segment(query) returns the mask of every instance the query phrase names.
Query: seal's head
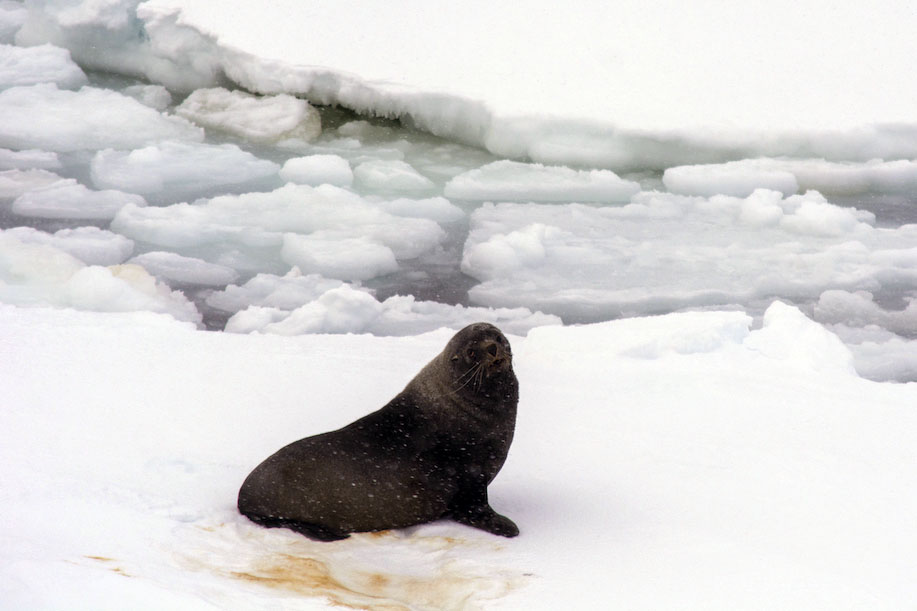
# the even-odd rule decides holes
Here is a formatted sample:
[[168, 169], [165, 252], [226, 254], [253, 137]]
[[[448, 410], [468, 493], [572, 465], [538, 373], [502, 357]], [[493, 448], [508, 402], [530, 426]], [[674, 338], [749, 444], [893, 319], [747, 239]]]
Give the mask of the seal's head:
[[512, 354], [509, 342], [498, 328], [488, 323], [473, 323], [460, 331], [449, 341], [442, 355], [447, 358], [451, 375], [453, 391], [465, 394], [487, 394], [487, 390], [492, 387], [500, 387], [510, 379], [515, 380], [512, 368]]

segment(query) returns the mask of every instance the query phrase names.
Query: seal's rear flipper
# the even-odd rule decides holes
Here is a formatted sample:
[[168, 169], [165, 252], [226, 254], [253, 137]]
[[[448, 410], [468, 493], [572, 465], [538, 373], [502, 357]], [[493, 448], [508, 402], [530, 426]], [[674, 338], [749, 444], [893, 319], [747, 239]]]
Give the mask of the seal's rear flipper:
[[473, 510], [456, 511], [452, 513], [450, 517], [457, 522], [480, 529], [493, 534], [505, 537], [516, 537], [519, 533], [519, 529], [513, 521], [506, 517], [497, 513], [488, 505], [482, 508], [477, 508]]
[[312, 540], [327, 542], [345, 539], [350, 535], [327, 527], [299, 521], [293, 519], [266, 517], [258, 515], [245, 515], [252, 521], [262, 526], [269, 528], [287, 528], [303, 535]]

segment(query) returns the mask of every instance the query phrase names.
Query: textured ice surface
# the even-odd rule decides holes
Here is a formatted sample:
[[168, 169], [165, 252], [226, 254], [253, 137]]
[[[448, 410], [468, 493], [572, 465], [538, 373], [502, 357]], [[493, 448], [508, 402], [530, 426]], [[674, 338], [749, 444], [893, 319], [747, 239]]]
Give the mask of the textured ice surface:
[[231, 91], [224, 88], [197, 89], [174, 110], [176, 114], [186, 118], [203, 127], [223, 131], [256, 142], [268, 142], [286, 139], [313, 140], [321, 133], [321, 120], [317, 111], [307, 101], [288, 95], [256, 96], [240, 91]]
[[27, 227], [15, 227], [4, 232], [6, 236], [11, 236], [23, 243], [32, 244], [44, 244], [71, 255], [88, 265], [98, 265], [107, 266], [123, 263], [133, 251], [133, 242], [123, 236], [95, 227], [83, 227], [59, 230], [52, 234]]
[[649, 192], [638, 194], [628, 206], [597, 208], [575, 205], [561, 207], [530, 204], [486, 205], [472, 213], [472, 228], [464, 252], [462, 270], [483, 282], [471, 289], [470, 296], [476, 303], [494, 306], [526, 306], [587, 320], [638, 312], [746, 301], [778, 294], [812, 299], [828, 288], [864, 289], [887, 282], [913, 283], [917, 278], [917, 224], [890, 230], [871, 226], [872, 214], [833, 205], [815, 192], [787, 197], [772, 191], [760, 190], [745, 199], [726, 196], [703, 198]]
[[160, 85], [134, 85], [124, 88], [123, 93], [135, 99], [145, 105], [160, 111], [166, 110], [172, 104], [172, 97], [170, 92], [164, 87]]
[[0, 148], [0, 170], [19, 169], [42, 169], [51, 170], [60, 168], [61, 164], [56, 153], [38, 150], [22, 150], [16, 151], [8, 149]]
[[83, 71], [72, 61], [68, 50], [48, 44], [25, 48], [0, 43], [0, 90], [18, 86], [25, 86], [43, 83], [54, 83], [62, 89], [75, 89], [87, 84], [88, 80]]
[[202, 260], [183, 256], [168, 252], [155, 251], [144, 253], [132, 258], [128, 263], [139, 265], [152, 275], [170, 285], [175, 284], [183, 284], [209, 286], [224, 286], [236, 280], [239, 275], [232, 268], [207, 262]]
[[128, 149], [139, 147], [161, 140], [173, 139], [199, 141], [203, 139], [203, 131], [181, 118], [165, 115], [117, 92], [87, 86], [77, 91], [60, 90], [54, 85], [43, 84], [29, 87], [16, 87], [0, 92], [0, 147], [16, 149], [37, 149], [60, 152], [113, 148]]
[[665, 171], [663, 181], [667, 189], [678, 193], [709, 196], [719, 193], [746, 197], [756, 188], [768, 188], [781, 191], [786, 195], [794, 194], [798, 189], [805, 190], [813, 189], [828, 194], [907, 193], [917, 191], [917, 160], [896, 160], [892, 161], [872, 160], [860, 163], [831, 162], [817, 159], [773, 159], [762, 158], [736, 161], [720, 164], [713, 164], [673, 167]]
[[0, 172], [0, 203], [10, 203], [20, 196], [31, 191], [57, 184], [72, 184], [76, 182], [66, 179], [52, 172], [41, 169], [14, 169]]
[[0, 44], [13, 44], [16, 33], [26, 21], [27, 13], [25, 6], [22, 2], [11, 0], [0, 0]]
[[434, 187], [434, 182], [419, 173], [409, 164], [400, 160], [373, 160], [361, 163], [353, 169], [354, 178], [359, 185], [366, 189], [382, 192], [424, 192], [431, 191]]
[[126, 207], [113, 221], [112, 228], [128, 237], [190, 256], [194, 256], [242, 271], [282, 272], [297, 264], [305, 273], [318, 272], [349, 280], [393, 272], [397, 268], [396, 259], [413, 259], [436, 248], [445, 235], [437, 223], [426, 218], [396, 217], [352, 192], [328, 184], [317, 187], [290, 184], [271, 192], [216, 197], [193, 204], [182, 203], [162, 208]]
[[121, 208], [128, 204], [140, 207], [146, 206], [146, 201], [142, 196], [112, 189], [92, 190], [72, 179], [64, 179], [40, 188], [34, 188], [19, 196], [13, 203], [11, 208], [14, 213], [24, 216], [59, 219], [111, 220]]
[[216, 194], [227, 190], [255, 186], [256, 181], [275, 179], [280, 167], [271, 161], [260, 159], [232, 144], [217, 145], [192, 142], [168, 141], [130, 151], [106, 149], [97, 153], [91, 163], [92, 180], [95, 185], [102, 188], [113, 188], [149, 196], [153, 201], [168, 202]]
[[444, 194], [448, 197], [457, 199], [485, 201], [575, 202], [588, 203], [626, 202], [641, 189], [638, 183], [621, 179], [609, 170], [575, 170], [570, 168], [501, 160], [456, 176], [446, 184]]
[[377, 301], [371, 294], [348, 285], [330, 289], [289, 312], [279, 308], [254, 305], [231, 316], [226, 325], [226, 331], [239, 333], [256, 332], [284, 335], [295, 335], [311, 333], [370, 333], [374, 335], [408, 335], [448, 327], [456, 330], [474, 322], [487, 321], [497, 325], [507, 333], [523, 335], [536, 326], [560, 324], [560, 318], [530, 311], [524, 308], [504, 308], [496, 309], [456, 306], [432, 302], [418, 301], [410, 296], [392, 296], [382, 302]]
[[296, 183], [317, 186], [321, 184], [329, 184], [342, 187], [349, 187], [353, 182], [354, 174], [347, 160], [337, 155], [325, 154], [317, 154], [308, 156], [291, 158], [285, 162], [280, 172], [280, 176], [283, 180]]
[[25, 236], [25, 241], [3, 230], [0, 234], [0, 302], [27, 306], [55, 306], [105, 312], [146, 311], [165, 313], [179, 320], [200, 323], [201, 317], [192, 303], [182, 294], [158, 282], [138, 265], [116, 265], [110, 266], [88, 265], [54, 245], [55, 240], [34, 240], [34, 236]]

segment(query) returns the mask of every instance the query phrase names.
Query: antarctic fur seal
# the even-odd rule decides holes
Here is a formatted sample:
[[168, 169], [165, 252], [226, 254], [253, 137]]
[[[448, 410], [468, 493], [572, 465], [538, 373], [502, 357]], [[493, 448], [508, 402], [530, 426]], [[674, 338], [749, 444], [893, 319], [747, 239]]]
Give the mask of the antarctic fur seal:
[[513, 537], [520, 531], [511, 520], [495, 512], [488, 503], [487, 487], [504, 463], [513, 437], [518, 399], [518, 382], [513, 370], [510, 344], [498, 328], [487, 323], [475, 323], [460, 330], [434, 358], [384, 407], [340, 429], [293, 442], [266, 459], [245, 479], [238, 496], [239, 512], [265, 527], [286, 527], [315, 540], [330, 541], [348, 537], [348, 533], [401, 528], [447, 517], [500, 536]]

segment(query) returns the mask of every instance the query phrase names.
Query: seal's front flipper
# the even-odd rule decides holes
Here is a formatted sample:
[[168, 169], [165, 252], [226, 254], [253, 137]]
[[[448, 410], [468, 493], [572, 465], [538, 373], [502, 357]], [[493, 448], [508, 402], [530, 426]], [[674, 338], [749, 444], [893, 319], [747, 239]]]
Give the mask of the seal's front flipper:
[[489, 506], [473, 510], [457, 512], [453, 513], [451, 517], [457, 522], [483, 530], [499, 536], [510, 537], [516, 537], [519, 533], [519, 529], [513, 521], [506, 517], [497, 513]]
[[281, 518], [272, 518], [255, 515], [247, 515], [248, 518], [259, 525], [269, 528], [287, 528], [305, 536], [310, 539], [318, 541], [327, 542], [340, 540], [348, 538], [349, 534], [345, 533], [326, 527], [291, 519]]

